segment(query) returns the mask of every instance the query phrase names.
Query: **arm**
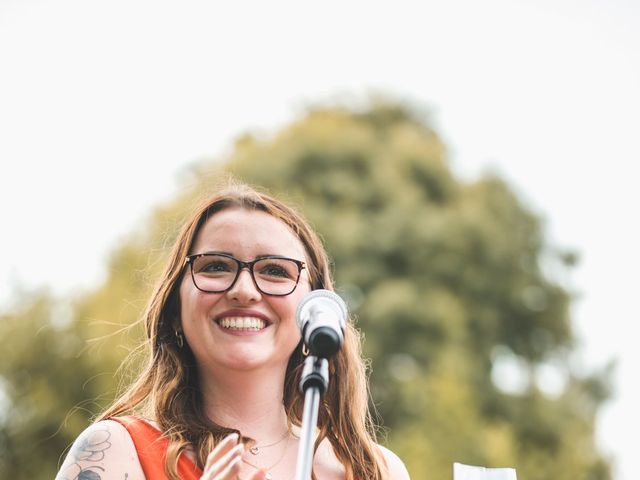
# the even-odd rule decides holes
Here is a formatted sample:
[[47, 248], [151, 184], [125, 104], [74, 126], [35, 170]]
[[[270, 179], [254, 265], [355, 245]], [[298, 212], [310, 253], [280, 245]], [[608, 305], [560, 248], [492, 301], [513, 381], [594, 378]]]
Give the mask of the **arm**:
[[389, 477], [394, 480], [410, 480], [409, 474], [404, 464], [400, 458], [394, 453], [390, 450], [385, 447], [378, 445], [379, 449], [383, 454], [385, 460], [389, 471]]
[[144, 480], [145, 478], [139, 463], [136, 451], [130, 436], [124, 427], [115, 421], [106, 420], [91, 425], [76, 439], [69, 452], [57, 475], [55, 480]]

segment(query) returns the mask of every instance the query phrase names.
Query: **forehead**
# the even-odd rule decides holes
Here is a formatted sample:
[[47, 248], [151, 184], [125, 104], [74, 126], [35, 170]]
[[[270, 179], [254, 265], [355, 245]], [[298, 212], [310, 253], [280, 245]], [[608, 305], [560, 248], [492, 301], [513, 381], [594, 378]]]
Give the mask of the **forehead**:
[[215, 214], [205, 222], [196, 236], [192, 253], [202, 253], [208, 251], [217, 251], [230, 253], [245, 261], [261, 255], [280, 255], [303, 259], [306, 257], [302, 243], [290, 228], [282, 221], [263, 211], [237, 208], [223, 210]]

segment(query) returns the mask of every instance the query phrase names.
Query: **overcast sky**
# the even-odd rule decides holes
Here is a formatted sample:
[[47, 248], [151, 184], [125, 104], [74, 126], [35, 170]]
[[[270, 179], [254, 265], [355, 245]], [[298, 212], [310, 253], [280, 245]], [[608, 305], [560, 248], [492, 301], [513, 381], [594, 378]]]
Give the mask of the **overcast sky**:
[[[104, 275], [105, 259], [118, 242], [142, 221], [155, 203], [169, 201], [180, 186], [180, 174], [190, 163], [206, 157], [222, 157], [237, 136], [248, 130], [273, 132], [298, 115], [308, 103], [380, 91], [417, 101], [431, 108], [433, 123], [448, 145], [451, 164], [459, 175], [470, 178], [488, 169], [498, 170], [546, 222], [549, 237], [557, 246], [575, 248], [581, 255], [581, 264], [565, 281], [581, 293], [572, 310], [579, 343], [577, 361], [594, 367], [616, 357], [615, 399], [604, 408], [598, 422], [598, 442], [615, 457], [616, 480], [636, 480], [640, 475], [636, 462], [637, 444], [631, 424], [640, 429], [640, 391], [635, 370], [639, 365], [637, 292], [640, 257], [638, 166], [640, 159], [640, 3], [635, 0], [483, 0], [364, 2], [246, 2], [109, 0], [0, 0], [0, 210], [3, 226], [0, 242], [0, 303], [10, 303], [12, 285], [47, 286], [60, 295], [95, 286]], [[33, 252], [49, 252], [46, 265]]]

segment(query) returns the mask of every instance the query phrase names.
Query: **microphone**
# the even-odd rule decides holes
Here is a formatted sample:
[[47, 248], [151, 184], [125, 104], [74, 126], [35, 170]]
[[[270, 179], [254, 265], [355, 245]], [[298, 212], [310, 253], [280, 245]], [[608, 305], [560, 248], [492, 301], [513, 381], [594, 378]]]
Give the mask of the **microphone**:
[[330, 290], [319, 289], [311, 292], [304, 297], [298, 306], [296, 313], [297, 323], [301, 331], [304, 343], [312, 355], [324, 358], [329, 358], [337, 353], [342, 346], [344, 338], [344, 330], [348, 313], [346, 303], [336, 294]]

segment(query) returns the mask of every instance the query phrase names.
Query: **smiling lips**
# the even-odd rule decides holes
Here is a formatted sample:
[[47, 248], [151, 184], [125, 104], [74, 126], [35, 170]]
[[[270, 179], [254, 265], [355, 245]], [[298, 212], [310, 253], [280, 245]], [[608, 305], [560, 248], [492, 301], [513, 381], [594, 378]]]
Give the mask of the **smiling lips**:
[[258, 331], [263, 329], [267, 326], [267, 322], [265, 320], [255, 317], [241, 317], [226, 317], [219, 320], [218, 323], [222, 328], [226, 329], [235, 330], [254, 331]]

